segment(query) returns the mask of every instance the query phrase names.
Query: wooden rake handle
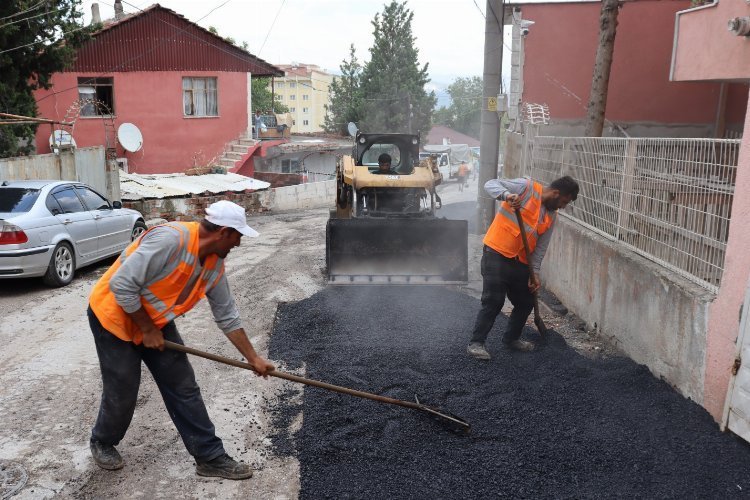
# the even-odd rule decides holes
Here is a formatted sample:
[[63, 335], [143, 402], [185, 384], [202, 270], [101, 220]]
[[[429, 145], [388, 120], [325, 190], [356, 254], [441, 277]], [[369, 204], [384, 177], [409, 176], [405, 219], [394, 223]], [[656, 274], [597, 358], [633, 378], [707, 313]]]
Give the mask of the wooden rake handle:
[[[536, 275], [533, 268], [532, 259], [524, 224], [519, 208], [515, 208], [515, 213], [519, 227], [526, 255], [530, 277], [532, 281], [536, 282]], [[538, 301], [538, 291], [533, 292], [534, 314], [534, 321], [540, 334], [544, 336], [547, 334], [547, 329], [541, 317]]]
[[[395, 399], [349, 388], [302, 377], [277, 370], [269, 371], [268, 375], [286, 380], [353, 396], [414, 409], [423, 409], [423, 405], [417, 403]], [[252, 366], [247, 363], [222, 356], [202, 351], [173, 342], [165, 340], [165, 347], [174, 350], [194, 355], [225, 364], [253, 371]]]

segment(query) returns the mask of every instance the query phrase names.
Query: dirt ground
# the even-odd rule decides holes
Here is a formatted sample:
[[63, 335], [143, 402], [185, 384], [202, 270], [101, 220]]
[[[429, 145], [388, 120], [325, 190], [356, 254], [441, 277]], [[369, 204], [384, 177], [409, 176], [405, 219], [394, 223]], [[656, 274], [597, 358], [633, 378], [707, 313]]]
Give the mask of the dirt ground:
[[[262, 380], [243, 370], [200, 359], [191, 360], [212, 420], [230, 455], [249, 463], [257, 470], [253, 479], [238, 482], [201, 478], [195, 474], [193, 458], [186, 452], [147, 369], [144, 373], [137, 409], [128, 434], [118, 447], [127, 464], [123, 470], [111, 472], [98, 469], [89, 457], [88, 438], [97, 412], [101, 386], [98, 362], [86, 317], [87, 297], [93, 285], [112, 261], [85, 269], [64, 289], [49, 289], [38, 280], [0, 280], [0, 365], [0, 498], [14, 491], [13, 481], [23, 475], [12, 471], [24, 470], [28, 478], [13, 498], [175, 498], [297, 498], [300, 487], [297, 459], [273, 453], [269, 436], [274, 432], [266, 410], [286, 394], [285, 383], [275, 379]], [[325, 224], [328, 214], [327, 208], [296, 213], [265, 215], [250, 218], [249, 224], [261, 233], [257, 239], [246, 238], [227, 258], [227, 273], [252, 343], [265, 355], [278, 304], [307, 298], [324, 287]], [[187, 345], [237, 359], [239, 355], [214, 324], [207, 304], [202, 303], [176, 323]], [[546, 309], [545, 318], [571, 345], [590, 356], [605, 356], [614, 352], [605, 342], [583, 330], [575, 319], [561, 318]], [[482, 237], [470, 234], [470, 283], [459, 290], [477, 298], [481, 291], [481, 278], [478, 273]], [[473, 199], [478, 189], [474, 179], [462, 193], [452, 181], [441, 187], [444, 205]], [[271, 360], [284, 369], [283, 360]]]

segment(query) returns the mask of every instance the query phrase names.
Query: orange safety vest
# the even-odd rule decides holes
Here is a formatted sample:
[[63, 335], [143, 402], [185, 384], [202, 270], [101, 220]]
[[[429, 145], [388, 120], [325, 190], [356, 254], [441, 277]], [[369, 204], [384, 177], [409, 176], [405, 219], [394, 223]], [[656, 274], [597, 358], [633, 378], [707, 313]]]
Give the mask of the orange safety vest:
[[[199, 222], [175, 222], [164, 224], [178, 230], [180, 234], [180, 251], [170, 263], [177, 266], [166, 274], [161, 273], [145, 284], [141, 292], [141, 304], [153, 321], [157, 328], [161, 329], [171, 321], [192, 309], [197, 302], [205, 296], [206, 288], [211, 288], [216, 285], [224, 272], [223, 260], [213, 253], [205, 259], [202, 271], [187, 298], [180, 304], [176, 304], [177, 299], [189, 281], [199, 263]], [[142, 333], [136, 324], [117, 302], [109, 286], [111, 278], [132, 253], [138, 248], [143, 235], [125, 249], [115, 262], [95, 285], [89, 298], [90, 306], [104, 328], [122, 340], [140, 344], [142, 340]]]
[[[505, 256], [511, 258], [518, 257], [521, 262], [528, 264], [528, 260], [524, 249], [517, 218], [513, 209], [508, 202], [503, 201], [493, 221], [484, 238], [483, 243], [492, 249]], [[541, 201], [542, 185], [529, 180], [527, 186], [521, 195], [521, 213], [525, 228], [530, 252], [534, 251], [539, 236], [550, 228], [555, 219], [554, 214], [546, 213], [542, 221], [538, 221], [542, 205]]]
[[458, 171], [458, 176], [466, 176], [468, 173], [468, 167], [466, 164], [462, 163], [463, 164], [460, 164]]

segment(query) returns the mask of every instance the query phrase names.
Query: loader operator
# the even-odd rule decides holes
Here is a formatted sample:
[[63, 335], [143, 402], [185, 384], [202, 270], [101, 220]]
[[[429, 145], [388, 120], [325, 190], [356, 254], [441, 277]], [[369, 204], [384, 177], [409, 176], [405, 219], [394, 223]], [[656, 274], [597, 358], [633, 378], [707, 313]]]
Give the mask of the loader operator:
[[244, 330], [224, 272], [224, 261], [231, 249], [239, 245], [242, 236], [256, 237], [258, 233], [248, 226], [244, 208], [223, 199], [206, 208], [206, 217], [200, 222], [173, 222], [154, 227], [130, 244], [96, 284], [91, 293], [88, 314], [102, 373], [103, 391], [98, 416], [90, 437], [90, 447], [94, 462], [103, 469], [116, 470], [125, 464], [115, 447], [125, 435], [134, 413], [140, 382], [142, 361], [148, 367], [161, 393], [167, 409], [189, 453], [195, 458], [197, 475], [244, 480], [252, 476], [251, 468], [227, 455], [210, 419], [186, 353], [164, 350], [164, 339], [183, 344], [173, 319], [190, 310], [203, 296], [207, 297], [216, 323], [259, 375], [265, 375], [274, 368], [267, 360], [257, 355]]
[[[533, 295], [540, 287], [538, 276], [542, 261], [550, 241], [558, 209], [564, 208], [577, 198], [579, 187], [576, 181], [568, 176], [563, 176], [545, 187], [538, 183], [526, 178], [507, 180], [491, 179], [484, 186], [487, 193], [502, 202], [493, 222], [485, 235], [481, 267], [483, 279], [483, 289], [481, 299], [481, 308], [477, 316], [471, 340], [466, 351], [476, 359], [489, 360], [491, 356], [485, 347], [485, 341], [504, 303], [506, 295], [514, 307], [510, 316], [502, 341], [508, 348], [521, 351], [532, 351], [535, 345], [520, 339], [523, 327], [533, 308]], [[515, 208], [520, 208], [526, 231], [536, 278], [532, 283], [528, 268], [528, 262], [515, 213]]]
[[391, 169], [392, 159], [390, 155], [386, 153], [382, 153], [378, 158], [378, 163], [379, 167], [378, 171], [373, 173], [384, 175], [400, 175], [396, 171]]

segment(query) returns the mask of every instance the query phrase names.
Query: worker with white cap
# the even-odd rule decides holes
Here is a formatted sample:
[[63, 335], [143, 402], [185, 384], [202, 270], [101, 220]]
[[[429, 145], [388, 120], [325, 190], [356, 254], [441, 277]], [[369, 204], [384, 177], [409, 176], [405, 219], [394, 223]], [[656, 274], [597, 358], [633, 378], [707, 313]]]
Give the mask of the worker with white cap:
[[205, 218], [199, 222], [170, 222], [150, 229], [128, 247], [95, 285], [90, 296], [88, 314], [101, 367], [103, 390], [98, 418], [92, 430], [90, 447], [94, 460], [101, 468], [115, 470], [124, 467], [123, 459], [115, 448], [127, 431], [135, 410], [141, 374], [141, 361], [148, 367], [161, 393], [168, 411], [187, 449], [196, 460], [196, 474], [231, 479], [245, 479], [252, 476], [251, 467], [228, 457], [209, 417], [191, 366], [185, 353], [164, 349], [164, 339], [183, 344], [173, 320], [189, 311], [203, 297], [207, 298], [217, 325], [246, 359], [256, 373], [265, 377], [274, 366], [256, 353], [244, 330], [225, 275], [224, 260], [233, 248], [239, 246], [242, 236], [255, 237], [259, 234], [247, 225], [245, 209], [224, 199], [207, 207]]

